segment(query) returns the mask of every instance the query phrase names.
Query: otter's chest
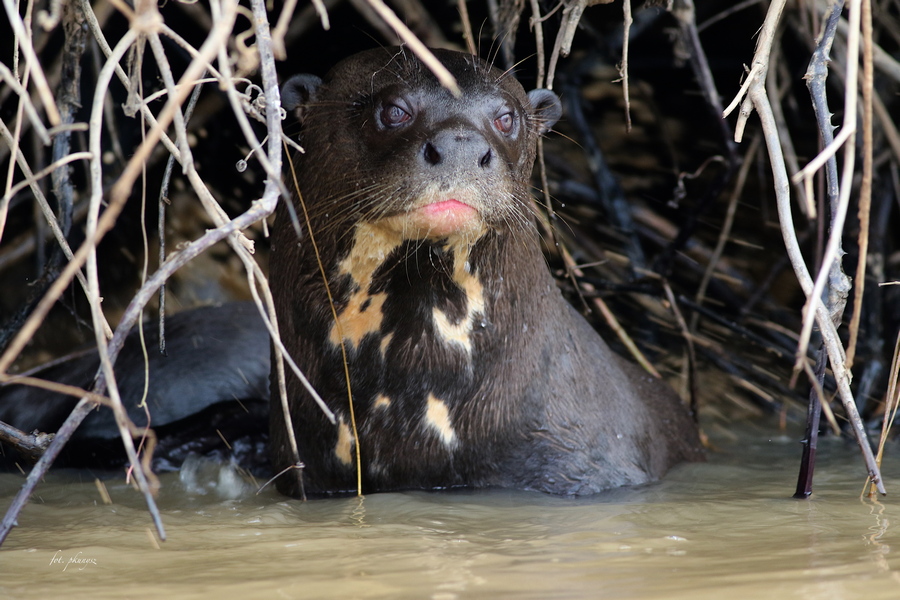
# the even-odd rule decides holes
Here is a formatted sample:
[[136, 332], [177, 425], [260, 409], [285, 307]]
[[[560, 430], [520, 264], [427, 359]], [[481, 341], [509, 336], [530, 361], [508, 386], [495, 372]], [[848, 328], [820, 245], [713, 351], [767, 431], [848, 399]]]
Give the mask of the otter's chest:
[[[428, 487], [428, 480], [464, 482], [456, 457], [471, 456], [472, 431], [484, 438], [484, 420], [477, 416], [490, 405], [490, 355], [500, 354], [502, 341], [493, 322], [493, 292], [471, 245], [452, 241], [430, 242], [411, 240], [392, 243], [363, 238], [335, 265], [332, 280], [333, 313], [318, 327], [309, 328], [320, 332], [316, 342], [322, 354], [315, 386], [340, 420], [336, 431], [326, 441], [337, 469], [355, 469], [355, 444], [352, 426], [355, 420], [366, 477], [389, 487], [391, 479], [407, 479], [412, 471], [424, 478], [422, 485]], [[353, 400], [354, 418], [349, 415], [348, 380]]]

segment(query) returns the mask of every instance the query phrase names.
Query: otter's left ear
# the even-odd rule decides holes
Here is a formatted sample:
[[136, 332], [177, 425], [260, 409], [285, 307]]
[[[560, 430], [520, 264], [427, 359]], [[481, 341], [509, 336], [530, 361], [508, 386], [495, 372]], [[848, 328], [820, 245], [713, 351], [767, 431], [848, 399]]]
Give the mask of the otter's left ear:
[[289, 112], [294, 112], [298, 120], [302, 123], [305, 115], [304, 106], [315, 101], [317, 92], [322, 84], [322, 79], [314, 75], [306, 74], [294, 75], [284, 83], [281, 90], [282, 107]]
[[527, 96], [534, 110], [532, 117], [537, 126], [539, 136], [549, 131], [560, 118], [562, 114], [562, 108], [560, 100], [554, 92], [546, 89], [536, 89], [528, 92]]

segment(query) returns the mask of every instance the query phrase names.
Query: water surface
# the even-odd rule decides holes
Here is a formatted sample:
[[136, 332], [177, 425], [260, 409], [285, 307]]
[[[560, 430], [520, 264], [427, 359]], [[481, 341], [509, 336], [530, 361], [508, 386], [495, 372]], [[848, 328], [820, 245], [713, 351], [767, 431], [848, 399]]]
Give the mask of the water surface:
[[[891, 547], [900, 544], [897, 531], [900, 470], [893, 463], [884, 466], [889, 496], [876, 501], [860, 499], [862, 465], [855, 448], [836, 440], [823, 442], [813, 499], [792, 500], [798, 454], [797, 436], [772, 436], [770, 426], [742, 431], [736, 440], [719, 441], [707, 464], [680, 466], [662, 483], [575, 500], [514, 491], [376, 494], [360, 498], [295, 502], [271, 492], [240, 494], [237, 499], [222, 499], [208, 473], [186, 483], [175, 474], [164, 476], [160, 504], [169, 539], [156, 545], [141, 498], [122, 480], [105, 481], [113, 503], [105, 505], [90, 475], [54, 474], [39, 489], [0, 552], [0, 597], [183, 598], [518, 598], [741, 599], [784, 599], [900, 598], [900, 557]], [[23, 478], [5, 473], [0, 476], [0, 502], [5, 510]]]

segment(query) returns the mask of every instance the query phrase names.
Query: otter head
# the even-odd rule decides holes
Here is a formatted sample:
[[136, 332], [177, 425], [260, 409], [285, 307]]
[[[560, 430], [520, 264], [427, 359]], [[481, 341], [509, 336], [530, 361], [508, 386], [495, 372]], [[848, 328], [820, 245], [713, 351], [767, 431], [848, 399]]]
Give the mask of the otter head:
[[345, 232], [369, 226], [401, 241], [463, 238], [472, 242], [491, 229], [531, 227], [528, 188], [538, 136], [549, 130], [561, 115], [560, 101], [551, 91], [540, 89], [528, 93], [508, 74], [473, 56], [445, 50], [433, 51], [456, 77], [462, 94], [458, 97], [442, 87], [430, 70], [407, 48], [369, 50], [339, 64], [322, 80], [306, 74], [293, 78], [284, 85], [284, 106], [295, 110], [302, 123], [301, 141], [307, 151], [296, 158], [300, 193], [307, 204], [314, 227]]

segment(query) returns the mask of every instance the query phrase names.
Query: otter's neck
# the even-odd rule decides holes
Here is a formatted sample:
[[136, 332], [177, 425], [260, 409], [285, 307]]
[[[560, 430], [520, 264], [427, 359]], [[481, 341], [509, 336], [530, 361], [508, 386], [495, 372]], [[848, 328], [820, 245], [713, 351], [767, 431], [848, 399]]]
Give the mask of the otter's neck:
[[480, 327], [487, 315], [485, 303], [485, 279], [492, 280], [487, 236], [496, 236], [486, 230], [476, 237], [470, 233], [434, 240], [404, 240], [402, 234], [391, 229], [365, 224], [356, 226], [350, 247], [337, 263], [335, 276], [337, 320], [331, 327], [328, 340], [337, 346], [342, 336], [346, 346], [356, 350], [367, 336], [380, 334], [382, 354], [398, 334], [416, 337], [433, 337], [436, 343], [472, 355], [472, 333]]

